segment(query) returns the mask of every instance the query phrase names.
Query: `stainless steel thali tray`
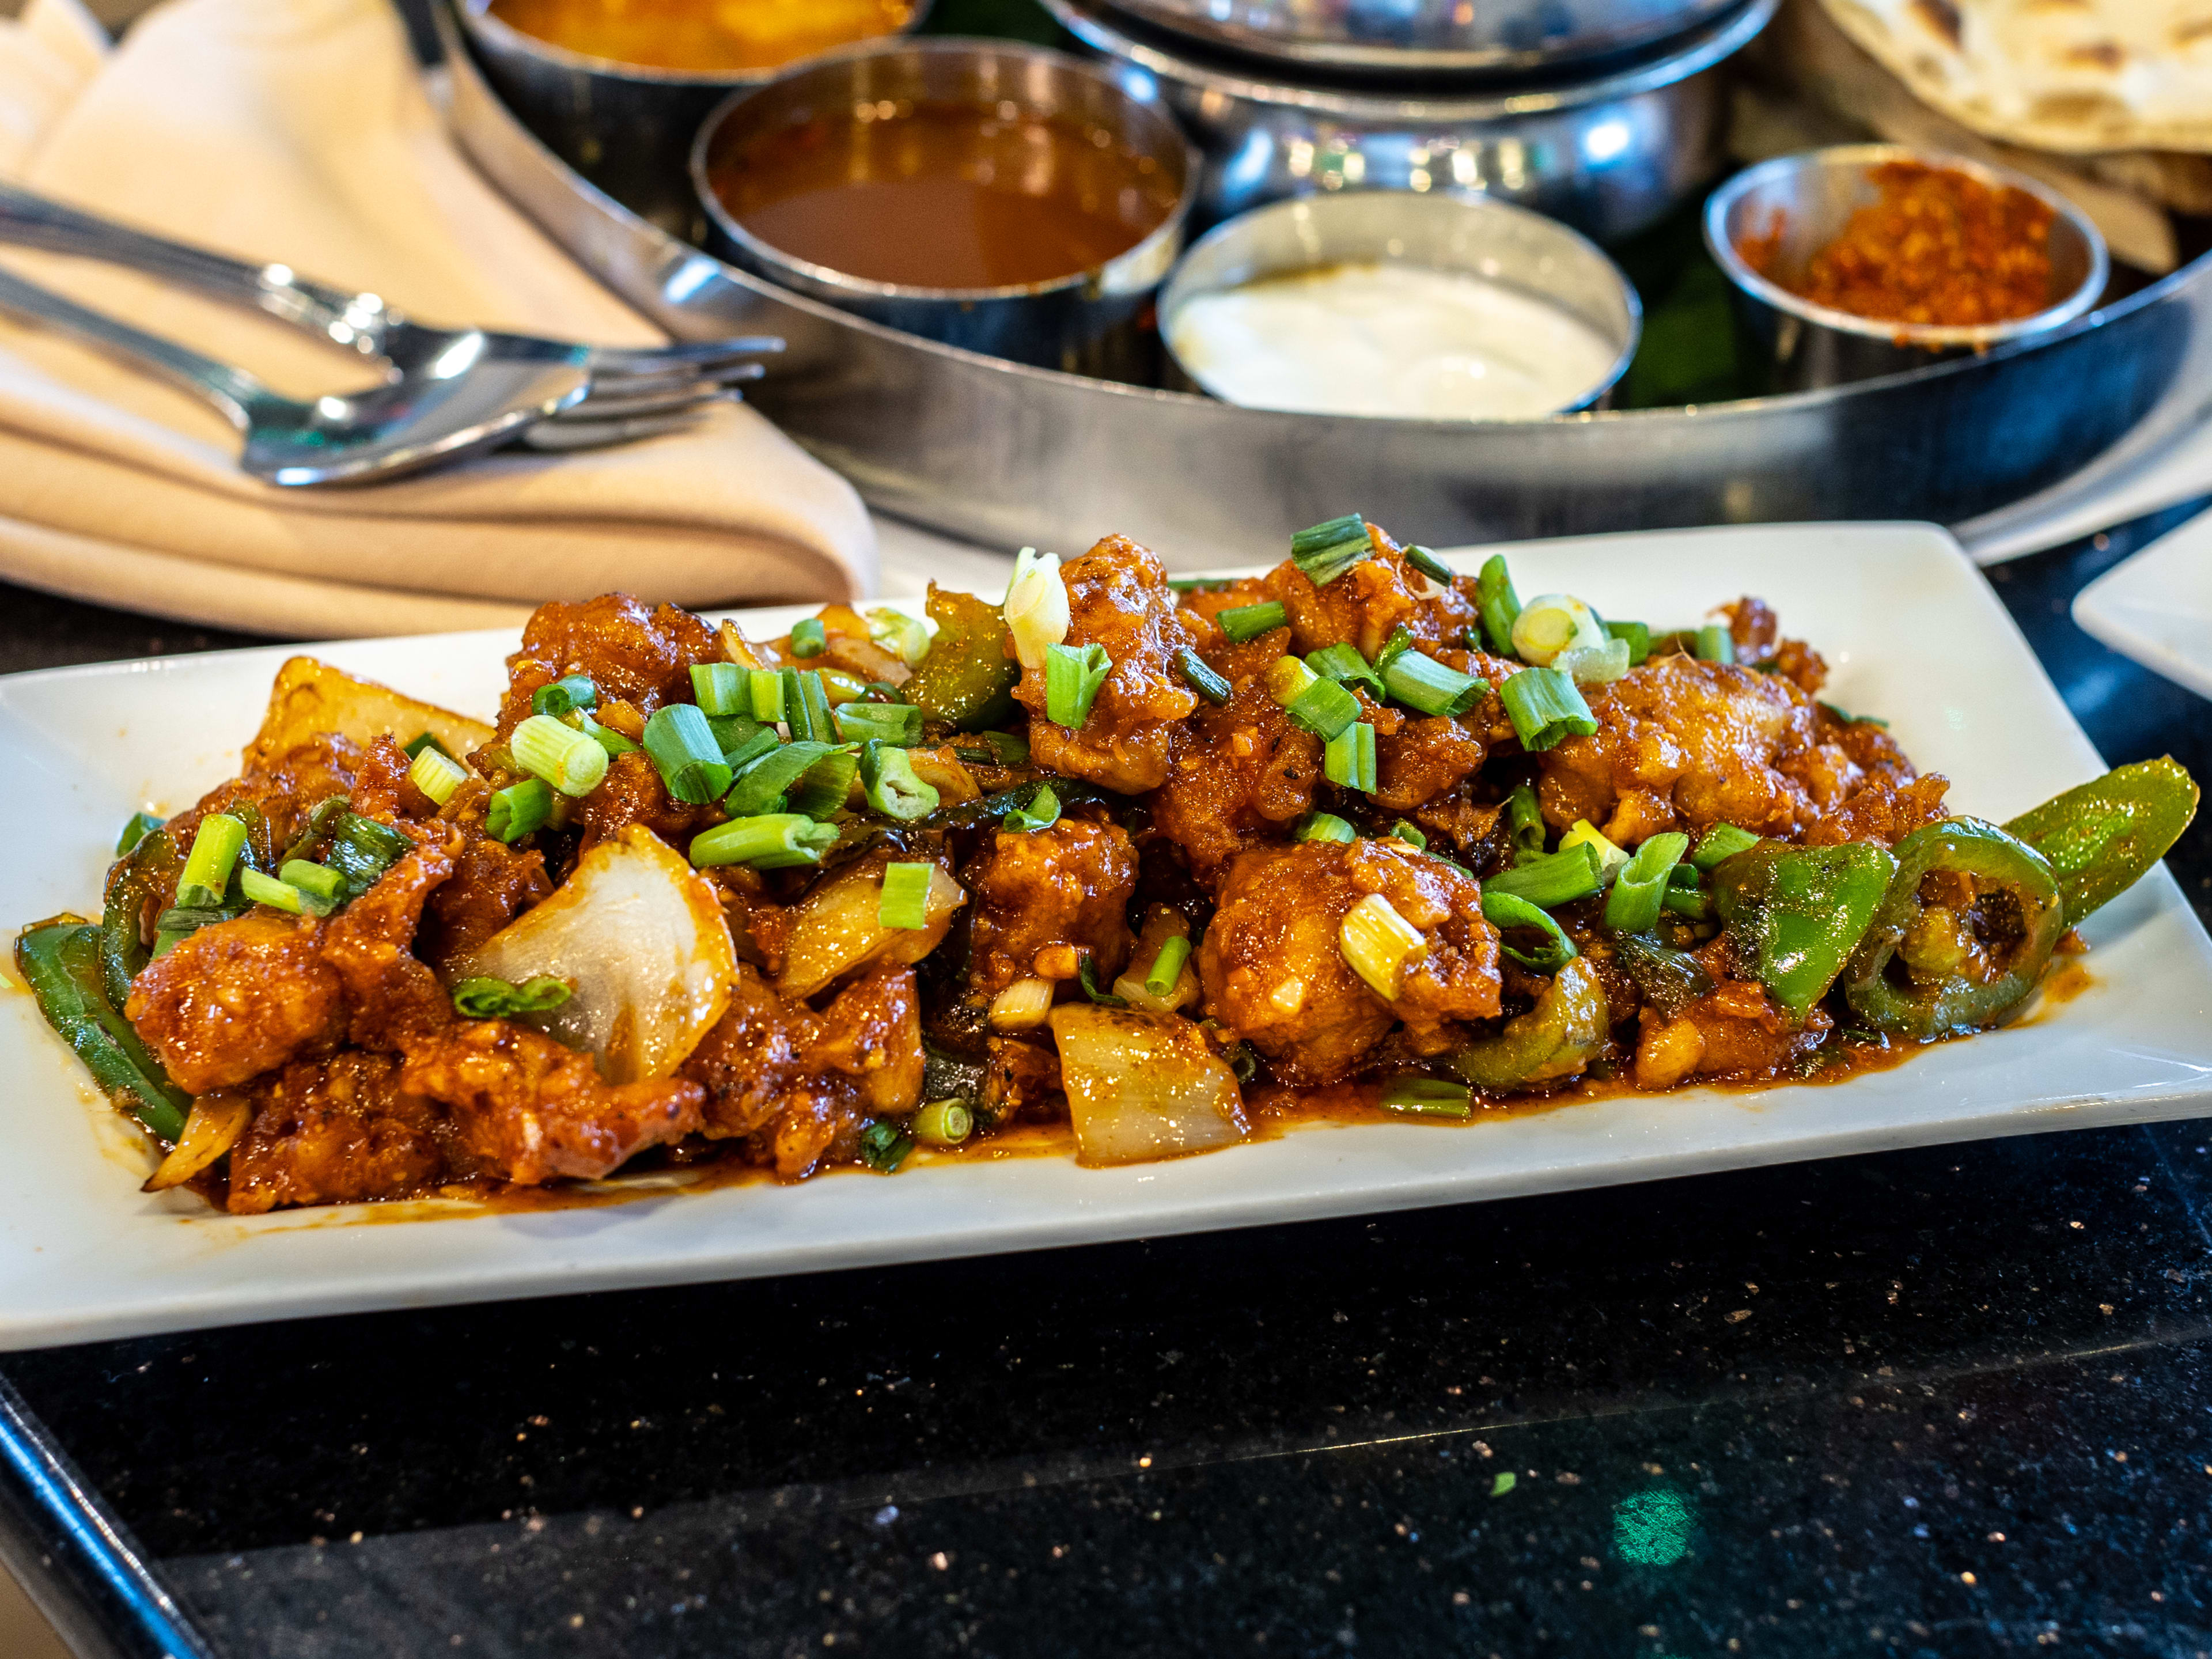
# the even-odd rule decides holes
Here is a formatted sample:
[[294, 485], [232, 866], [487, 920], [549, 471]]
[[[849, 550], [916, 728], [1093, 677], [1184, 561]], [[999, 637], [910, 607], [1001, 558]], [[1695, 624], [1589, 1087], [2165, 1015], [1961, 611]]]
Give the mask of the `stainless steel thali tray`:
[[1015, 365], [887, 330], [779, 289], [706, 255], [661, 227], [688, 225], [695, 216], [684, 178], [623, 187], [624, 202], [594, 187], [556, 159], [489, 93], [441, 9], [456, 134], [485, 174], [616, 291], [678, 337], [778, 332], [791, 348], [753, 395], [763, 411], [853, 482], [878, 509], [984, 545], [1080, 548], [1108, 528], [1136, 537], [1182, 563], [1272, 559], [1292, 531], [1353, 507], [1436, 545], [1703, 524], [1911, 518], [1993, 530], [2023, 497], [2047, 506], [2133, 464], [2202, 414], [2212, 381], [2212, 256], [2039, 343], [1843, 388], [1769, 399], [1493, 424], [1340, 418], [1238, 409], [1197, 397]]

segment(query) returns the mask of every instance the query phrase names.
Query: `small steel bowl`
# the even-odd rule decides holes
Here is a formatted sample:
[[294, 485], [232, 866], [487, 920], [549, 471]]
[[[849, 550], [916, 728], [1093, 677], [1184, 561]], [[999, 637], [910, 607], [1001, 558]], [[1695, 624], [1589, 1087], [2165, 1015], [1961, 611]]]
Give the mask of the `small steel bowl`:
[[1540, 298], [1589, 324], [1620, 350], [1604, 376], [1554, 413], [1601, 407], [1635, 355], [1642, 328], [1642, 303], [1625, 272], [1589, 240], [1543, 215], [1478, 196], [1364, 191], [1274, 203], [1217, 227], [1193, 246], [1160, 295], [1158, 324], [1173, 367], [1190, 389], [1208, 390], [1173, 354], [1174, 324], [1182, 307], [1199, 295], [1241, 287], [1258, 280], [1343, 264], [1393, 262], [1468, 272]]
[[[940, 38], [872, 42], [815, 59], [762, 87], [732, 94], [702, 125], [690, 159], [693, 188], [710, 222], [709, 249], [736, 264], [798, 293], [907, 332], [1014, 362], [1114, 378], [1136, 378], [1150, 369], [1152, 352], [1138, 321], [1180, 253], [1200, 175], [1197, 159], [1173, 118], [1156, 100], [1127, 88], [1090, 63], [1056, 51], [1003, 40]], [[935, 289], [868, 280], [793, 257], [753, 234], [737, 221], [713, 188], [712, 175], [720, 157], [781, 125], [826, 113], [854, 119], [856, 107], [908, 100], [1018, 106], [1025, 114], [1073, 119], [1156, 161], [1176, 202], [1164, 220], [1130, 248], [1101, 266], [1044, 283], [989, 289]]]
[[[634, 199], [639, 184], [681, 176], [700, 122], [735, 89], [764, 83], [795, 65], [740, 73], [702, 74], [626, 64], [575, 52], [519, 30], [489, 11], [492, 0], [449, 0], [471, 53], [507, 106], [554, 152], [592, 182], [623, 199]], [[933, 0], [915, 0], [908, 33], [925, 21]]]
[[[2086, 314], [2100, 299], [2109, 279], [2109, 254], [2100, 232], [2071, 204], [2030, 176], [1937, 151], [1904, 145], [1876, 143], [1835, 147], [1778, 158], [1741, 172], [1712, 193], [1705, 213], [1705, 237], [1710, 253], [1732, 281], [1740, 333], [1756, 360], [1768, 365], [1773, 391], [1803, 391], [1905, 372], [2047, 334]], [[1745, 238], [1771, 234], [1780, 216], [1784, 270], [1797, 270], [1840, 233], [1855, 210], [1880, 200], [1869, 175], [1875, 167], [1891, 161], [1915, 161], [1966, 173], [1989, 185], [2017, 187], [2045, 203], [2055, 213], [2048, 240], [2052, 270], [2050, 307], [2027, 317], [1991, 325], [1936, 326], [1871, 319], [1809, 302], [1752, 270], [1738, 249]]]
[[1041, 0], [1058, 21], [1118, 70], [1124, 86], [1156, 88], [1199, 142], [1206, 168], [1194, 225], [1200, 229], [1269, 201], [1348, 188], [1478, 192], [1537, 210], [1608, 244], [1634, 235], [1692, 198], [1723, 167], [1727, 87], [1717, 67], [1750, 41], [1772, 16], [1779, 0], [1747, 0], [1723, 20], [1654, 58], [1591, 77], [1474, 94], [1462, 91], [1262, 78], [1249, 64], [1199, 52], [1180, 39], [1107, 16], [1101, 0]]
[[1297, 65], [1308, 71], [1401, 76], [1540, 70], [1648, 48], [1715, 21], [1738, 0], [1109, 0], [1117, 10], [1206, 44]]

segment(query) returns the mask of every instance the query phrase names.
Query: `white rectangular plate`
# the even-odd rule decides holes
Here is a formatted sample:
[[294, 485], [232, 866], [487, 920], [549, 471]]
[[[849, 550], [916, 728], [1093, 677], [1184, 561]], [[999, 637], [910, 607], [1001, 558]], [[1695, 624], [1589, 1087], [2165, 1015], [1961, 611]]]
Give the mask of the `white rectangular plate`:
[[2203, 696], [2212, 698], [2212, 511], [2206, 511], [2120, 563], [2081, 591], [2071, 607], [2075, 623], [2103, 644]]
[[[1094, 1171], [1049, 1157], [921, 1166], [889, 1179], [842, 1172], [792, 1188], [756, 1183], [605, 1206], [527, 1212], [453, 1212], [387, 1224], [388, 1206], [229, 1218], [185, 1194], [149, 1199], [136, 1189], [150, 1161], [17, 988], [0, 994], [0, 1119], [12, 1152], [0, 1167], [0, 1346], [27, 1346], [297, 1316], [748, 1277], [1081, 1243], [1574, 1188], [1919, 1144], [2182, 1116], [2212, 1110], [2212, 945], [2163, 869], [2092, 921], [2094, 987], [2060, 1008], [1838, 1085], [1614, 1098], [1457, 1127], [1396, 1124], [1303, 1129], [1267, 1142], [1172, 1163]], [[1829, 696], [1846, 708], [1883, 714], [1920, 765], [1950, 775], [1956, 807], [2000, 821], [2102, 769], [1994, 594], [1947, 534], [1917, 525], [1719, 529], [1570, 540], [1509, 548], [1521, 592], [1571, 590], [1612, 614], [1674, 626], [1745, 592], [1764, 595], [1833, 665]], [[0, 765], [19, 800], [9, 858], [0, 861], [0, 916], [8, 925], [94, 905], [118, 825], [141, 805], [174, 811], [230, 773], [286, 650], [269, 649], [0, 678]], [[493, 634], [347, 643], [320, 653], [345, 667], [467, 712], [493, 710], [511, 638]]]

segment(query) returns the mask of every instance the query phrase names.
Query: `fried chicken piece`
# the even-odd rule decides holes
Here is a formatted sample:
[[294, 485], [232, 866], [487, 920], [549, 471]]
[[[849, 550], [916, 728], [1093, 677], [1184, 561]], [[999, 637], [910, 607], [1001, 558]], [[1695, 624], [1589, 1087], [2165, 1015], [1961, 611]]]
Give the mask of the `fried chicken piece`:
[[1796, 685], [1808, 696], [1816, 695], [1826, 679], [1826, 664], [1805, 641], [1782, 638], [1775, 613], [1764, 599], [1747, 596], [1720, 608], [1729, 618], [1736, 660], [1749, 665], [1771, 665], [1771, 672]]
[[1290, 614], [1296, 653], [1302, 655], [1338, 642], [1350, 643], [1371, 662], [1401, 624], [1420, 646], [1460, 645], [1480, 615], [1470, 589], [1463, 592], [1459, 583], [1441, 588], [1407, 564], [1398, 544], [1375, 526], [1368, 526], [1373, 555], [1319, 588], [1291, 561], [1278, 567], [1265, 579], [1269, 595], [1283, 603]]
[[416, 842], [413, 850], [401, 858], [370, 890], [322, 925], [319, 948], [322, 960], [335, 970], [345, 990], [350, 1040], [357, 1047], [381, 1049], [404, 1048], [412, 1036], [440, 1030], [455, 1019], [449, 995], [432, 971], [411, 952], [430, 892], [451, 878], [460, 843], [459, 830], [444, 823], [418, 825], [404, 822], [396, 826]]
[[254, 1087], [255, 1116], [230, 1153], [228, 1209], [236, 1214], [256, 1214], [283, 1207], [371, 1201], [405, 1197], [480, 1173], [443, 1109], [400, 1086], [401, 1060], [396, 1055], [349, 1050], [320, 1062], [296, 1062], [262, 1079]]
[[451, 878], [428, 893], [416, 953], [428, 963], [441, 965], [484, 943], [523, 913], [551, 895], [554, 890], [541, 850], [519, 851], [485, 835], [477, 821], [460, 823], [461, 842]]
[[653, 611], [627, 594], [606, 594], [580, 603], [552, 602], [540, 606], [526, 625], [520, 649], [507, 659], [510, 683], [498, 719], [498, 733], [503, 742], [530, 713], [534, 691], [570, 674], [592, 678], [603, 700], [621, 700], [647, 716], [666, 702], [690, 700], [690, 667], [694, 664], [723, 659], [715, 630], [692, 613], [666, 604]]
[[[1497, 1017], [1501, 1008], [1498, 933], [1481, 916], [1480, 884], [1455, 867], [1396, 843], [1367, 841], [1352, 843], [1314, 842], [1249, 853], [1232, 865], [1196, 959], [1208, 1014], [1269, 1055], [1283, 1081], [1311, 1087], [1346, 1076], [1402, 1017], [1408, 1040], [1419, 1053], [1437, 1053], [1454, 1041], [1458, 1023]], [[1344, 959], [1338, 933], [1346, 914], [1368, 893], [1380, 893], [1429, 940], [1429, 950], [1406, 975], [1395, 1006], [1368, 987]]]
[[1839, 806], [1822, 816], [1804, 833], [1803, 842], [1813, 847], [1851, 842], [1871, 842], [1890, 848], [1913, 830], [1949, 816], [1945, 799], [1950, 781], [1937, 773], [1901, 785], [1882, 777], [1866, 781]]
[[1047, 720], [1047, 684], [1043, 670], [1024, 670], [1014, 694], [1034, 714], [1030, 733], [1034, 757], [1041, 768], [1091, 781], [1126, 794], [1157, 788], [1166, 778], [1176, 738], [1199, 701], [1174, 666], [1178, 650], [1196, 645], [1200, 635], [1180, 610], [1163, 564], [1152, 552], [1124, 537], [1109, 537], [1060, 571], [1069, 598], [1071, 624], [1066, 643], [1074, 648], [1100, 644], [1114, 665], [1081, 731], [1060, 726]]
[[258, 909], [243, 917], [201, 927], [146, 967], [134, 981], [125, 1014], [181, 1089], [194, 1096], [240, 1084], [306, 1054], [336, 1046], [344, 1036], [347, 1012], [342, 978], [323, 958], [316, 921]]
[[539, 1185], [559, 1178], [603, 1178], [642, 1149], [672, 1142], [699, 1130], [705, 1091], [696, 1083], [678, 1079], [651, 1079], [618, 1085], [603, 1081], [590, 1055], [502, 1020], [456, 1024], [410, 1038], [398, 1086], [448, 1106], [459, 1143], [489, 1175], [516, 1184]]
[[969, 974], [971, 994], [986, 1002], [1016, 981], [1036, 976], [1062, 981], [1077, 977], [1079, 956], [1089, 953], [1098, 984], [1109, 985], [1127, 964], [1134, 942], [1126, 917], [1135, 892], [1139, 859], [1127, 832], [1117, 825], [1063, 818], [1048, 829], [1024, 835], [1000, 830], [962, 876], [974, 902]]
[[684, 849], [698, 832], [725, 818], [718, 805], [689, 805], [673, 801], [649, 756], [641, 750], [612, 757], [604, 781], [588, 795], [573, 804], [573, 821], [584, 833], [579, 854], [617, 836], [629, 824], [641, 824], [672, 847]]
[[1761, 835], [1789, 837], [1818, 815], [1814, 793], [1782, 765], [1784, 757], [1815, 747], [1815, 725], [1811, 701], [1789, 683], [1741, 667], [1668, 654], [1654, 657], [1610, 687], [1589, 687], [1587, 697], [1600, 729], [1591, 737], [1570, 738], [1542, 755], [1539, 793], [1547, 820], [1562, 830], [1586, 818], [1622, 845], [1632, 846], [1661, 831], [1686, 827], [1697, 832], [1724, 821]]
[[350, 794], [366, 754], [361, 746], [341, 736], [327, 734], [285, 750], [266, 767], [252, 769], [217, 787], [192, 807], [173, 817], [164, 829], [181, 856], [191, 849], [200, 820], [213, 811], [240, 817], [248, 824], [250, 842], [258, 860], [273, 859], [296, 839], [316, 806], [333, 796]]
[[988, 1042], [982, 1104], [986, 1122], [1002, 1127], [1024, 1118], [1037, 1119], [1047, 1115], [1048, 1108], [1061, 1098], [1063, 1085], [1057, 1051], [1050, 1042], [994, 1036]]
[[1261, 676], [1279, 653], [1221, 641], [1208, 655], [1209, 663], [1231, 681], [1234, 690], [1227, 704], [1200, 708], [1153, 805], [1158, 828], [1182, 848], [1192, 871], [1201, 881], [1211, 881], [1241, 851], [1282, 838], [1286, 825], [1311, 808], [1316, 786], [1322, 775], [1323, 744], [1293, 724], [1267, 690]]
[[882, 964], [848, 988], [821, 1013], [780, 997], [750, 964], [741, 963], [728, 1010], [687, 1060], [678, 1074], [704, 1089], [702, 1128], [710, 1138], [749, 1139], [748, 1152], [787, 1179], [800, 1179], [827, 1162], [851, 1160], [861, 1131], [873, 1115], [908, 1112], [921, 1103], [924, 1066], [918, 992], [911, 967]]

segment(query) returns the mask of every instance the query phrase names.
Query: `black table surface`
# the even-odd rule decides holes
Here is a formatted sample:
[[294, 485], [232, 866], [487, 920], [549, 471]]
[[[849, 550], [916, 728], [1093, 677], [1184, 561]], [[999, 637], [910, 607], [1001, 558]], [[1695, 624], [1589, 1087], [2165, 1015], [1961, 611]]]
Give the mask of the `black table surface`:
[[[303, 1322], [31, 1352], [0, 1358], [0, 1547], [82, 1652], [344, 1658], [404, 1655], [1248, 1654], [2202, 1654], [2212, 1650], [2212, 1124], [2184, 1123], [1979, 1142], [1508, 1202], [1044, 1254], [709, 1287]], [[2072, 594], [2185, 512], [1993, 570], [1991, 578], [2091, 735], [2114, 763], [2167, 752], [2212, 776], [2212, 708], [2094, 645], [2068, 618]], [[0, 669], [244, 642], [0, 588]], [[2200, 821], [2172, 862], [2202, 914], [2212, 915], [2212, 825]]]

